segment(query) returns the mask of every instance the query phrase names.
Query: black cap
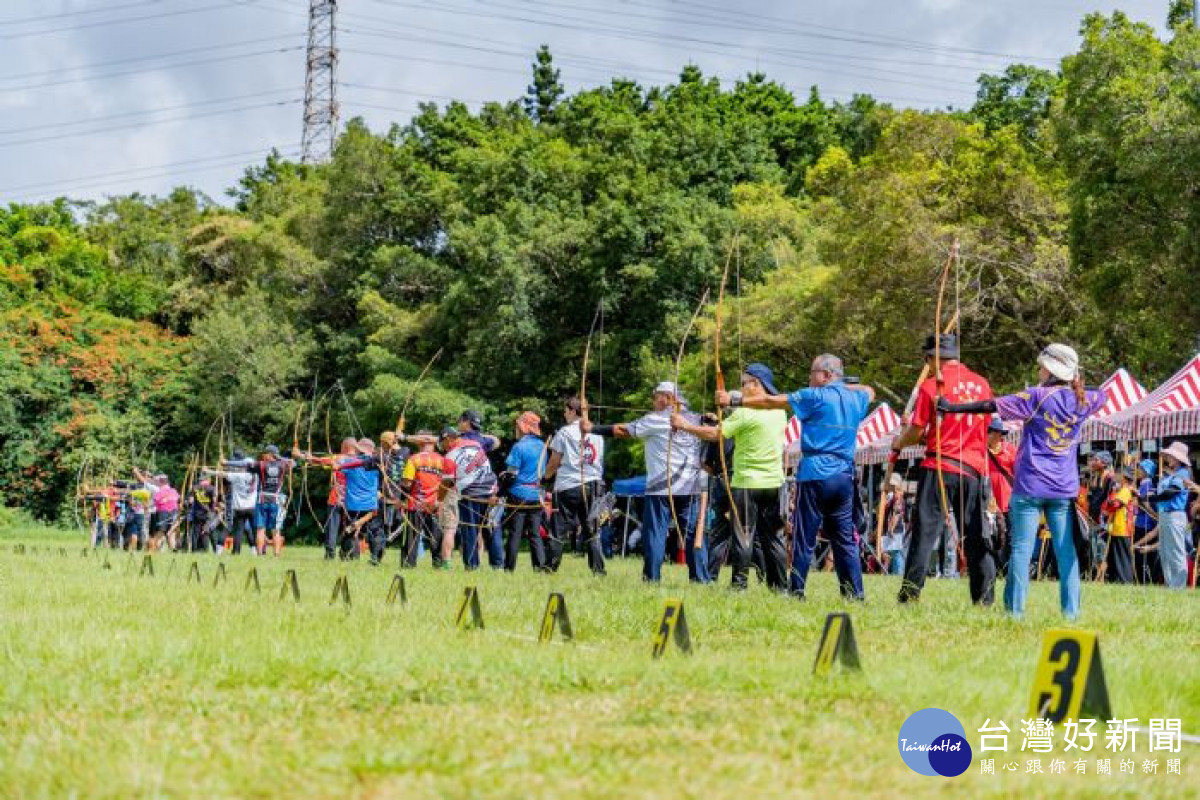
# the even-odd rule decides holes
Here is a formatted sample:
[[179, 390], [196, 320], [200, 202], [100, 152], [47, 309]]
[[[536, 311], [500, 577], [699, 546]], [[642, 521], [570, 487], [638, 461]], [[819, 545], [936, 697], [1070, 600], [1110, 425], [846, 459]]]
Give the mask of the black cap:
[[466, 409], [460, 416], [459, 421], [466, 421], [474, 430], [479, 431], [482, 427], [482, 417], [477, 411], [470, 409]]
[[241, 461], [245, 460], [245, 453], [240, 449], [236, 449], [232, 451], [231, 461]]
[[458, 438], [462, 435], [454, 426], [445, 426], [441, 433], [441, 438]]
[[957, 337], [953, 334], [944, 333], [936, 337], [932, 335], [926, 337], [923, 348], [924, 356], [933, 356], [936, 350], [940, 358], [958, 359], [959, 355], [959, 347]]

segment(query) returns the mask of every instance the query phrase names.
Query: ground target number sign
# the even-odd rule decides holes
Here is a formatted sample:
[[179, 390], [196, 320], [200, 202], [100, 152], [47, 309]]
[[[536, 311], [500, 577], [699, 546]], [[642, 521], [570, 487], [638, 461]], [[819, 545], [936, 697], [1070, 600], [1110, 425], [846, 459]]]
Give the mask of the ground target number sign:
[[657, 659], [663, 655], [669, 642], [673, 637], [678, 648], [685, 653], [691, 653], [690, 634], [687, 623], [682, 600], [678, 599], [669, 599], [665, 602], [660, 622], [653, 641], [652, 657]]
[[1094, 633], [1071, 630], [1051, 630], [1046, 632], [1037, 666], [1031, 700], [1030, 714], [1057, 723], [1065, 719], [1078, 719], [1085, 713], [1107, 718], [1112, 716], [1097, 638]]

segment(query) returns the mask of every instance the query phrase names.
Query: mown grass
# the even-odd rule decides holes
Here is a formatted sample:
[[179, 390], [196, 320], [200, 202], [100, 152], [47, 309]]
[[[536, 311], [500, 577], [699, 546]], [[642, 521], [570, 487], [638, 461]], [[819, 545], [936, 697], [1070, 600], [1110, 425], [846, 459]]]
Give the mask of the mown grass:
[[[203, 584], [185, 582], [192, 556], [157, 556], [155, 577], [141, 577], [123, 554], [84, 558], [76, 535], [27, 529], [0, 534], [0, 636], [4, 681], [0, 696], [0, 795], [16, 797], [758, 797], [951, 795], [1184, 797], [1200, 795], [1200, 747], [1184, 745], [1181, 775], [1166, 775], [1165, 757], [1139, 736], [1136, 775], [1096, 776], [1094, 758], [1106, 757], [1101, 736], [1086, 775], [1026, 775], [1020, 735], [1042, 631], [1061, 625], [1054, 584], [1034, 586], [1030, 618], [1021, 624], [969, 606], [965, 581], [934, 581], [917, 607], [896, 606], [894, 578], [870, 578], [866, 605], [847, 607], [838, 597], [832, 575], [819, 575], [805, 605], [770, 594], [759, 585], [739, 596], [722, 587], [690, 587], [683, 567], [668, 567], [662, 587], [643, 586], [636, 561], [613, 564], [608, 579], [592, 579], [581, 559], [568, 559], [559, 576], [531, 575], [524, 560], [517, 573], [407, 571], [408, 607], [384, 604], [395, 565], [324, 564], [316, 550], [289, 547], [283, 558], [227, 558], [229, 581], [212, 588], [216, 558], [198, 557]], [[1200, 729], [1200, 604], [1195, 596], [1153, 589], [1087, 585], [1080, 627], [1098, 632], [1116, 716], [1182, 718], [1185, 732]], [[981, 776], [978, 761], [958, 780], [920, 777], [902, 764], [895, 741], [906, 716], [929, 705], [948, 709], [962, 720], [973, 748], [984, 719], [1004, 719], [1012, 729], [1008, 760], [1020, 762], [1019, 772]], [[860, 674], [810, 675], [825, 614], [851, 612], [864, 667]], [[651, 660], [651, 637], [667, 597], [683, 598], [695, 650]], [[534, 641], [549, 590], [564, 592], [578, 643], [541, 645]], [[452, 622], [464, 585], [478, 585], [487, 628], [458, 632]], [[354, 604], [349, 610], [328, 603], [333, 582], [345, 572]], [[301, 602], [277, 600], [288, 567], [299, 571]], [[261, 574], [262, 595], [242, 588], [251, 566]], [[1158, 757], [1159, 775], [1143, 775], [1141, 761]]]

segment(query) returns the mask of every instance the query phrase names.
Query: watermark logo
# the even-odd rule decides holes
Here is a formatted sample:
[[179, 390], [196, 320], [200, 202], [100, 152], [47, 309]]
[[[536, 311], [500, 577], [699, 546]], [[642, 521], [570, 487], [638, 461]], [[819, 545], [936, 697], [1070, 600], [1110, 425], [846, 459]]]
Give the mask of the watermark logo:
[[942, 709], [932, 707], [920, 710], [910, 715], [901, 727], [898, 739], [899, 752], [906, 765], [919, 774], [929, 776], [955, 777], [965, 772], [972, 762], [972, 750], [965, 737], [965, 728], [954, 715]]

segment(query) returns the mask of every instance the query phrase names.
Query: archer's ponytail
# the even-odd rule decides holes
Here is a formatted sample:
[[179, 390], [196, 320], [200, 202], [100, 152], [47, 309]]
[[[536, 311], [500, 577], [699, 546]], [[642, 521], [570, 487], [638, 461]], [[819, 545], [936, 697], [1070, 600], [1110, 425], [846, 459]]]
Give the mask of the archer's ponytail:
[[1084, 381], [1082, 374], [1077, 374], [1075, 378], [1071, 381], [1070, 385], [1074, 392], [1076, 400], [1076, 405], [1077, 409], [1086, 403], [1086, 393]]

